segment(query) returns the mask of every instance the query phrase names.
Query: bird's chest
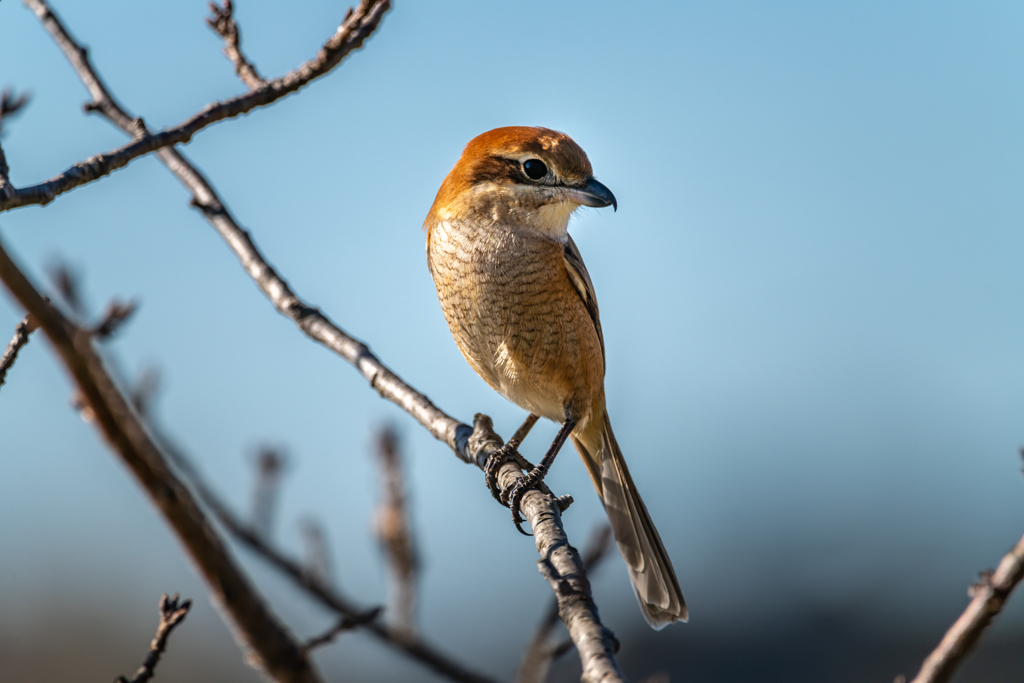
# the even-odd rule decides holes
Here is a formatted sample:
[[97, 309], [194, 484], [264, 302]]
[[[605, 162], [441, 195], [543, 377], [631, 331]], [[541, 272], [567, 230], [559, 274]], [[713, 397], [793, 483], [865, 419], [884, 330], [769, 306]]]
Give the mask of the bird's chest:
[[564, 384], [574, 382], [587, 351], [581, 346], [580, 331], [592, 325], [566, 273], [562, 244], [494, 227], [480, 229], [470, 226], [441, 223], [432, 227], [428, 244], [428, 259], [442, 309], [458, 346], [475, 370], [490, 384], [518, 404], [542, 414], [563, 412], [563, 394], [575, 392]]

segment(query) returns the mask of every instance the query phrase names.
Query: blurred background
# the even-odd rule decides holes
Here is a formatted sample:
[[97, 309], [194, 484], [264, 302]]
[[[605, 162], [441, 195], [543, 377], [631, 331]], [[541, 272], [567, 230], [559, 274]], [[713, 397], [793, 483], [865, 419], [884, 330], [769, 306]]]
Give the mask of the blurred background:
[[[570, 226], [598, 290], [607, 349], [609, 411], [635, 478], [673, 558], [692, 619], [657, 634], [646, 628], [617, 555], [592, 576], [601, 616], [622, 642], [620, 662], [633, 680], [664, 672], [674, 681], [887, 681], [915, 670], [964, 606], [978, 571], [996, 564], [1024, 530], [1024, 486], [1018, 449], [1024, 442], [1024, 229], [1024, 5], [1014, 2], [861, 2], [503, 3], [398, 1], [373, 39], [331, 74], [268, 109], [204, 130], [185, 149], [295, 291], [373, 349], [397, 373], [463, 422], [486, 412], [507, 438], [524, 416], [475, 376], [451, 341], [426, 267], [420, 226], [441, 181], [470, 137], [501, 125], [544, 125], [572, 134], [619, 201], [619, 212], [584, 210]], [[372, 451], [381, 424], [396, 424], [407, 463], [415, 530], [423, 562], [420, 625], [442, 649], [477, 669], [507, 680], [550, 597], [532, 542], [520, 536], [484, 487], [483, 477], [367, 386], [358, 373], [278, 316], [160, 162], [151, 156], [45, 206], [0, 215], [0, 236], [39, 285], [51, 289], [45, 269], [62, 258], [79, 273], [94, 316], [111, 297], [137, 297], [142, 308], [108, 347], [128, 379], [155, 365], [163, 378], [157, 414], [219, 492], [242, 511], [250, 505], [256, 451], [270, 443], [289, 458], [272, 534], [298, 554], [302, 519], [324, 524], [338, 586], [369, 605], [384, 601], [385, 575], [370, 523], [380, 486]], [[44, 339], [36, 333], [0, 392], [0, 680], [109, 679], [138, 667], [155, 627], [159, 594], [178, 591], [197, 600], [193, 613], [173, 637], [159, 679], [255, 681], [177, 542], [133, 479], [71, 407], [71, 386]], [[176, 125], [208, 103], [243, 91], [199, 0], [163, 2], [53, 2], [119, 100], [154, 129]], [[124, 144], [119, 130], [80, 109], [87, 95], [61, 53], [21, 3], [0, 2], [0, 86], [32, 93], [30, 107], [5, 127], [4, 146], [16, 186], [43, 182], [77, 161]], [[347, 5], [335, 2], [238, 0], [243, 48], [264, 76], [277, 77], [309, 58], [336, 28]], [[329, 680], [434, 680], [428, 671], [352, 632], [316, 656]], [[963, 671], [962, 681], [1018, 681], [1024, 671], [1024, 596], [1015, 596]], [[279, 612], [305, 638], [334, 621], [240, 548], [238, 555]], [[547, 480], [576, 499], [564, 522], [578, 546], [604, 517], [583, 468], [570, 449]], [[0, 297], [0, 342], [6, 343], [24, 312], [6, 295]], [[549, 423], [528, 440], [523, 453], [537, 459], [555, 430]], [[578, 679], [575, 654], [560, 660], [552, 680]]]

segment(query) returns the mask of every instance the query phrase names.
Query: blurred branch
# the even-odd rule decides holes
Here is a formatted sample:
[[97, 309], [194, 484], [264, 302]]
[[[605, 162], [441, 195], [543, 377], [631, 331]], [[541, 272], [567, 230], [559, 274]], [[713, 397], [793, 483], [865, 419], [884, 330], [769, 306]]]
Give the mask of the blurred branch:
[[0, 279], [43, 330], [75, 383], [82, 402], [88, 407], [92, 420], [109, 444], [133, 473], [177, 535], [203, 576], [214, 600], [229, 618], [249, 660], [278, 682], [308, 683], [319, 680], [299, 646], [271, 613], [237, 566], [187, 489], [169, 468], [163, 454], [140, 422], [92, 346], [93, 335], [73, 323], [42, 297], [0, 245]]
[[[389, 369], [370, 350], [366, 344], [348, 335], [315, 308], [308, 305], [293, 293], [285, 280], [270, 266], [246, 231], [237, 223], [205, 177], [175, 149], [163, 149], [158, 156], [193, 195], [192, 204], [200, 210], [234, 252], [245, 270], [280, 313], [293, 321], [303, 333], [351, 363], [383, 398], [390, 400], [418, 421], [432, 436], [448, 445], [459, 459], [482, 470], [490, 453], [502, 446], [502, 440], [493, 430], [490, 418], [477, 414], [472, 428], [446, 414]], [[624, 679], [614, 660], [615, 639], [600, 621], [579, 556], [567, 541], [559, 513], [572, 498], [557, 499], [544, 487], [526, 492], [521, 507], [534, 532], [537, 547], [542, 557], [542, 571], [558, 597], [561, 615], [581, 656], [585, 681], [613, 682]], [[25, 0], [36, 12], [94, 98], [90, 109], [101, 112], [113, 123], [132, 136], [137, 129], [136, 121], [117, 105], [93, 69], [83, 49], [78, 46], [42, 0]], [[363, 1], [357, 11], [343, 23], [343, 29], [361, 17], [368, 36], [389, 6], [387, 0]], [[525, 473], [510, 461], [501, 468], [498, 479], [504, 489]], [[249, 100], [262, 102], [263, 93], [275, 89], [275, 80], [262, 89], [220, 105]], [[326, 47], [317, 59], [325, 59]]]
[[252, 517], [251, 515], [253, 531], [266, 538], [270, 539], [278, 494], [282, 475], [285, 465], [285, 459], [277, 450], [264, 446], [257, 455], [256, 462], [256, 476], [253, 493]]
[[91, 335], [100, 339], [106, 339], [112, 337], [120, 328], [135, 312], [138, 306], [137, 301], [122, 302], [113, 299], [108, 305], [106, 310], [100, 321], [91, 327], [88, 331]]
[[[2, 135], [4, 119], [18, 112], [27, 104], [29, 98], [25, 93], [16, 98], [10, 90], [4, 90], [0, 96], [0, 135]], [[0, 202], [16, 194], [16, 189], [9, 183], [9, 167], [1, 144], [0, 147]]]
[[190, 459], [157, 425], [151, 417], [146, 425], [176, 468], [188, 479], [196, 495], [229, 533], [258, 556], [277, 569], [321, 604], [343, 617], [350, 619], [353, 625], [365, 628], [381, 640], [452, 680], [468, 683], [494, 683], [489, 679], [470, 671], [418, 639], [404, 639], [402, 634], [375, 620], [380, 608], [364, 609], [355, 604], [297, 561], [275, 547], [272, 543], [234, 513], [206, 483]]
[[316, 648], [331, 643], [339, 634], [365, 624], [371, 622], [377, 618], [383, 608], [377, 607], [358, 617], [344, 616], [336, 625], [320, 636], [310, 639], [303, 647], [303, 651], [308, 652]]
[[[214, 123], [241, 115], [270, 104], [299, 89], [316, 78], [329, 72], [371, 35], [390, 6], [389, 0], [364, 0], [344, 20], [337, 31], [320, 49], [317, 56], [284, 76], [268, 82], [257, 90], [207, 106], [182, 124], [157, 133], [148, 132], [140, 118], [129, 123], [134, 141], [113, 151], [97, 155], [76, 164], [61, 174], [41, 184], [18, 189], [8, 186], [6, 196], [0, 197], [0, 212], [23, 206], [48, 204], [61, 194], [98, 179], [126, 165], [137, 158], [158, 150], [190, 141], [195, 134]], [[26, 5], [36, 14], [59, 44], [61, 35], [67, 35], [44, 0], [24, 0]], [[76, 46], [73, 58], [69, 51], [70, 45], [60, 44], [76, 66], [87, 63], [87, 51]], [[104, 111], [108, 116], [116, 115], [114, 102], [95, 101], [89, 108]], [[98, 80], [86, 87], [102, 87]], [[103, 107], [111, 108], [109, 114]], [[87, 69], [79, 68], [81, 74]]]
[[[63, 260], [55, 260], [48, 268], [48, 274], [61, 297], [71, 310], [74, 315], [83, 320], [88, 317], [87, 311], [81, 291], [81, 277]], [[114, 299], [108, 305], [99, 321], [84, 328], [86, 332], [99, 340], [106, 340], [118, 332], [121, 327], [136, 311], [138, 307], [137, 301], [122, 302]]]
[[57, 258], [49, 264], [46, 270], [51, 282], [66, 305], [70, 308], [72, 313], [80, 319], [85, 319], [87, 315], [81, 293], [80, 276], [68, 263]]
[[416, 635], [416, 588], [418, 561], [409, 515], [401, 454], [398, 448], [398, 437], [393, 427], [386, 427], [380, 433], [377, 451], [383, 488], [383, 497], [376, 514], [374, 526], [386, 558], [390, 576], [388, 592], [388, 621], [395, 630], [410, 638]]
[[159, 606], [160, 614], [160, 621], [146, 658], [141, 666], [130, 679], [123, 676], [118, 676], [114, 683], [144, 683], [154, 676], [155, 669], [161, 656], [165, 650], [167, 641], [172, 630], [184, 620], [191, 606], [191, 600], [187, 599], [179, 603], [177, 594], [171, 599], [165, 593], [161, 598]]
[[970, 587], [968, 594], [972, 599], [966, 609], [947, 632], [936, 649], [925, 659], [920, 671], [911, 683], [943, 683], [950, 680], [955, 670], [971, 651], [984, 631], [1003, 607], [1013, 589], [1024, 579], [1024, 537], [1022, 537], [1008, 554], [1003, 558], [995, 571], [989, 570], [982, 573], [980, 582]]
[[[516, 683], [542, 683], [546, 678], [551, 662], [567, 652], [573, 645], [572, 641], [550, 645], [551, 634], [559, 618], [559, 603], [557, 599], [553, 599], [531, 638], [522, 658], [516, 676]], [[611, 530], [610, 525], [602, 524], [591, 534], [584, 551], [583, 564], [585, 570], [588, 575], [606, 556], [610, 546]]]
[[233, 16], [233, 5], [231, 0], [224, 0], [223, 5], [219, 7], [213, 2], [209, 3], [211, 17], [206, 20], [207, 24], [225, 41], [224, 53], [233, 64], [238, 75], [243, 82], [251, 91], [265, 85], [266, 81], [259, 75], [255, 67], [242, 53], [240, 45], [240, 33]]
[[30, 315], [28, 315], [16, 326], [14, 336], [7, 346], [3, 355], [0, 359], [0, 387], [4, 384], [7, 373], [14, 363], [21, 348], [28, 343], [30, 334], [35, 330], [36, 326]]
[[5, 89], [0, 95], [0, 132], [2, 132], [3, 119], [19, 112], [29, 101], [29, 96], [24, 93], [16, 97], [10, 89]]
[[304, 573], [323, 585], [328, 587], [333, 586], [333, 575], [326, 538], [322, 525], [314, 519], [305, 519], [301, 524], [301, 534], [303, 545], [303, 552], [305, 568]]

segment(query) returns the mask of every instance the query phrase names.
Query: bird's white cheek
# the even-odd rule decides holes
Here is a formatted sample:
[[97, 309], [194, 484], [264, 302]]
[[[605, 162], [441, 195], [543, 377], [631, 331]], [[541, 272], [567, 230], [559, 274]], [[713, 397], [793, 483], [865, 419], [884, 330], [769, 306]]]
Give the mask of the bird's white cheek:
[[564, 242], [570, 217], [579, 205], [573, 202], [555, 201], [536, 209], [533, 224], [535, 229]]

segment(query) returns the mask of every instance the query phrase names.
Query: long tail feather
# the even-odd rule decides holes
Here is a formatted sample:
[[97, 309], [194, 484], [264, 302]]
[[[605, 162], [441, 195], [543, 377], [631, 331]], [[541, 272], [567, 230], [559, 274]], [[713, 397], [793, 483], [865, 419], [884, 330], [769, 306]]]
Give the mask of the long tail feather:
[[654, 629], [661, 629], [671, 623], [688, 620], [688, 611], [670, 559], [631, 477], [615, 438], [606, 412], [601, 420], [592, 420], [584, 432], [573, 437], [573, 442], [584, 461], [604, 505], [619, 550], [626, 564], [631, 583], [647, 622]]

